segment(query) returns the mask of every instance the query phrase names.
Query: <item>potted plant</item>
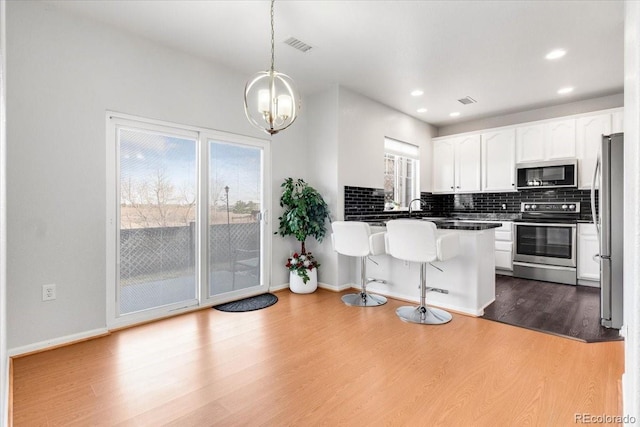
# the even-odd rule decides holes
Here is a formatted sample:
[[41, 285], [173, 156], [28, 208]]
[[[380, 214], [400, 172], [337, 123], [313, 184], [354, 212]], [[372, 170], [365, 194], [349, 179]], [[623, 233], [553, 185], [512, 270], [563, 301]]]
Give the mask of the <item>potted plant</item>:
[[305, 242], [308, 237], [313, 237], [321, 243], [326, 233], [326, 222], [330, 217], [328, 206], [318, 191], [301, 179], [287, 178], [281, 185], [283, 191], [280, 200], [280, 206], [284, 208], [284, 212], [279, 218], [279, 228], [276, 234], [283, 236], [294, 236], [301, 244], [301, 249], [288, 259], [286, 266], [290, 271], [290, 289], [297, 293], [311, 293], [317, 288], [317, 269], [320, 264], [316, 261], [311, 253], [306, 251]]

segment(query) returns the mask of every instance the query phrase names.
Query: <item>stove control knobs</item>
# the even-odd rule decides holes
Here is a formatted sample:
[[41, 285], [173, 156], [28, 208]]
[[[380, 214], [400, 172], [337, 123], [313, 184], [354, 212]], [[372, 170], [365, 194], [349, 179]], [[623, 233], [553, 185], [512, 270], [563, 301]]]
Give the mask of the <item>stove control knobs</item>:
[[563, 206], [562, 204], [562, 209], [565, 210], [568, 208], [568, 205], [564, 204]]
[[577, 206], [573, 204], [569, 206], [570, 211], [571, 210], [575, 210], [576, 207]]
[[537, 208], [537, 205], [533, 204], [532, 206], [531, 204], [531, 209], [534, 210]]

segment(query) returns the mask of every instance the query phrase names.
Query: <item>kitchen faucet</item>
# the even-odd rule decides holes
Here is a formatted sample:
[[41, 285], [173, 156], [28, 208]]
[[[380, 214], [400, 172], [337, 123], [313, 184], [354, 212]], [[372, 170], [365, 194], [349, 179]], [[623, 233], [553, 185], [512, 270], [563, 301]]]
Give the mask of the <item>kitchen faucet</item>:
[[413, 198], [409, 203], [409, 216], [411, 219], [412, 213], [412, 205], [414, 201], [419, 201], [420, 203], [419, 207], [420, 206], [424, 203], [421, 198]]

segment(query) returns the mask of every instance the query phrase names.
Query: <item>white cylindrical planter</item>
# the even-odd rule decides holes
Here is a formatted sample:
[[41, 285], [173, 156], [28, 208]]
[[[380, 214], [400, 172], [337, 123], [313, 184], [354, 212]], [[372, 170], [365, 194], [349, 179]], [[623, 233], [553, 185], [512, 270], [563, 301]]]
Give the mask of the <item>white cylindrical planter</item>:
[[309, 280], [305, 284], [302, 278], [294, 271], [290, 271], [290, 278], [289, 287], [292, 292], [300, 294], [304, 294], [313, 293], [317, 288], [317, 270], [318, 269], [314, 268], [308, 272]]

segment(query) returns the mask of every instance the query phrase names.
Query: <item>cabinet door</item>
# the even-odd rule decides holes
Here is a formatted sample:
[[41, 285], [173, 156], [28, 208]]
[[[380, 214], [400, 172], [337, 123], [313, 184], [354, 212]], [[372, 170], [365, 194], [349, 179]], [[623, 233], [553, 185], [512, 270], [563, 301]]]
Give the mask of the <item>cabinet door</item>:
[[599, 261], [593, 257], [599, 253], [598, 243], [595, 225], [591, 224], [578, 224], [578, 242], [577, 279], [599, 281], [600, 279], [600, 268]]
[[512, 251], [499, 250], [495, 249], [495, 268], [503, 270], [513, 271], [513, 260]]
[[457, 141], [456, 158], [456, 170], [455, 191], [466, 192], [477, 191], [481, 191], [481, 139], [480, 135], [472, 135], [463, 137]]
[[545, 140], [545, 160], [549, 160], [569, 158], [576, 158], [576, 120], [574, 119], [564, 120], [547, 123], [547, 132]]
[[488, 133], [482, 134], [482, 191], [490, 192], [509, 191], [515, 191], [515, 143], [516, 135], [514, 129], [509, 129]]
[[610, 133], [617, 133], [624, 132], [624, 111], [617, 111], [613, 113], [612, 118], [612, 132]]
[[611, 132], [611, 124], [612, 122], [610, 113], [579, 118], [576, 123], [579, 182], [579, 188], [584, 189], [590, 189], [592, 183], [594, 170], [601, 141], [602, 141], [602, 135], [609, 135]]
[[454, 192], [454, 178], [455, 156], [455, 139], [446, 139], [446, 140], [433, 141], [433, 192]]
[[523, 162], [542, 161], [545, 157], [544, 149], [545, 133], [545, 125], [533, 125], [531, 126], [518, 127], [516, 130], [516, 160], [518, 163]]

